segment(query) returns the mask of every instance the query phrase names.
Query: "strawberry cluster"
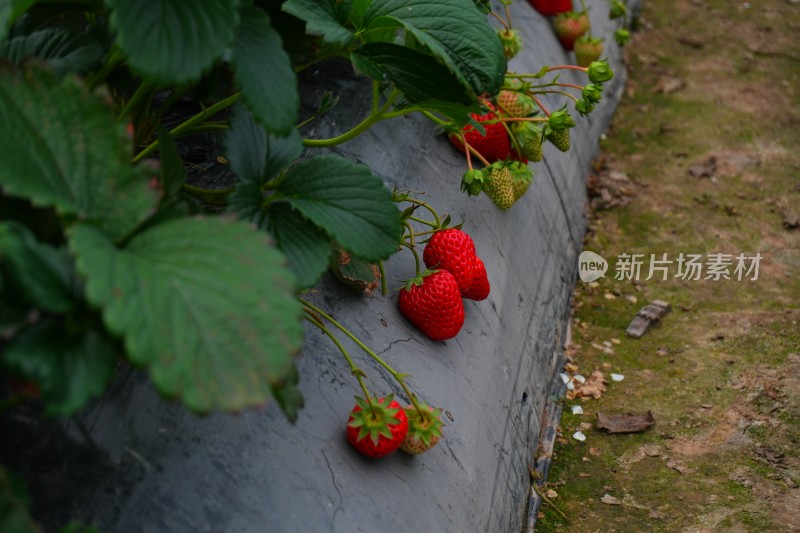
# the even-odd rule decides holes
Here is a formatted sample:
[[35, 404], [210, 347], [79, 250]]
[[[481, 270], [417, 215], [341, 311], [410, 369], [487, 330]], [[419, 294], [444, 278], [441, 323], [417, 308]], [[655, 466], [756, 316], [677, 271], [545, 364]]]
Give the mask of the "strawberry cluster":
[[411, 279], [400, 292], [398, 302], [400, 312], [432, 340], [446, 340], [454, 337], [463, 326], [465, 315], [462, 298], [482, 300], [489, 296], [490, 286], [484, 263], [477, 255], [472, 237], [459, 229], [451, 228], [438, 231], [433, 234], [424, 250], [423, 259], [428, 269], [419, 276]]
[[437, 444], [442, 435], [441, 410], [423, 404], [404, 408], [390, 395], [383, 398], [370, 398], [369, 401], [356, 396], [356, 406], [351, 410], [346, 431], [347, 441], [362, 455], [373, 458], [380, 458], [388, 455], [399, 449], [411, 454], [424, 453]]

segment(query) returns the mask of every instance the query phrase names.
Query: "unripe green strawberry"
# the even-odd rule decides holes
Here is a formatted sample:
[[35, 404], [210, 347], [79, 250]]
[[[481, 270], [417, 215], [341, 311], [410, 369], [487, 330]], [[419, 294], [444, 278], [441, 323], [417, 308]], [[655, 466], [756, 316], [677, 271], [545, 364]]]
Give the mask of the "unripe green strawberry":
[[485, 174], [484, 191], [500, 209], [507, 209], [511, 207], [515, 200], [513, 184], [513, 173], [509, 167], [501, 162], [498, 162], [484, 169]]
[[512, 173], [512, 186], [514, 194], [514, 202], [518, 200], [526, 193], [532, 182], [533, 175], [533, 171], [525, 164], [517, 162], [513, 162], [508, 165]]
[[511, 127], [512, 133], [520, 149], [520, 156], [524, 159], [534, 162], [542, 161], [542, 143], [543, 139], [541, 126], [528, 122], [515, 122]]
[[574, 45], [574, 49], [577, 64], [582, 67], [589, 67], [591, 63], [598, 60], [603, 53], [604, 47], [602, 40], [593, 37], [583, 36], [576, 40]]
[[529, 116], [536, 107], [531, 97], [526, 94], [520, 92], [508, 90], [501, 90], [497, 97], [497, 102], [498, 106], [503, 113], [510, 117], [520, 118]]
[[523, 47], [522, 39], [513, 29], [504, 29], [502, 30], [498, 30], [497, 34], [502, 44], [506, 59], [510, 59], [516, 56]]
[[470, 196], [478, 196], [483, 190], [484, 177], [482, 172], [476, 169], [472, 169], [465, 172], [462, 177], [461, 190], [465, 192]]
[[522, 147], [522, 156], [532, 162], [538, 162], [542, 160], [543, 156], [543, 151], [541, 139], [530, 138], [526, 142]]
[[570, 147], [570, 143], [569, 130], [564, 128], [563, 130], [551, 130], [547, 136], [547, 140], [551, 142], [557, 149], [563, 152], [568, 151]]
[[409, 429], [401, 448], [404, 451], [411, 454], [418, 454], [426, 452], [436, 445], [442, 436], [441, 429], [443, 425], [441, 419], [441, 410], [422, 404], [423, 413], [412, 407], [407, 407], [405, 411], [408, 419]]

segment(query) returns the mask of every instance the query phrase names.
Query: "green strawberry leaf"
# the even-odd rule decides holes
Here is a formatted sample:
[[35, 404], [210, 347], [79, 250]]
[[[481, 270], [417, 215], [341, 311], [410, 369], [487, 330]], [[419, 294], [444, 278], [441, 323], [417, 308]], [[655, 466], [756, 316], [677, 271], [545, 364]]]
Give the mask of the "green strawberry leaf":
[[284, 265], [285, 258], [270, 245], [266, 237], [241, 222], [223, 218], [179, 218], [154, 226], [135, 236], [121, 250], [94, 227], [78, 223], [68, 230], [70, 248], [77, 258], [77, 269], [86, 279], [86, 291], [89, 301], [102, 309], [104, 321], [109, 329], [123, 338], [128, 357], [133, 363], [147, 366], [156, 387], [168, 396], [179, 396], [192, 411], [204, 412], [214, 409], [239, 409], [268, 401], [272, 388], [290, 380], [293, 370], [292, 356], [298, 351], [302, 341], [301, 306], [294, 296], [294, 280]]
[[[288, 0], [281, 6], [282, 10], [307, 22], [306, 29], [307, 34], [322, 36], [326, 43], [339, 47], [346, 47], [354, 38], [353, 32], [345, 26], [352, 7], [351, 2], [345, 2], [334, 0]], [[363, 17], [364, 6], [359, 1], [359, 6], [356, 17]]]
[[315, 285], [328, 265], [328, 259], [331, 254], [330, 238], [314, 224], [308, 221], [290, 206], [284, 203], [277, 203], [266, 206], [263, 193], [258, 185], [252, 182], [244, 182], [239, 184], [231, 196], [228, 211], [236, 214], [238, 218], [249, 222], [261, 230], [269, 231], [276, 241], [277, 245], [286, 256], [289, 269], [295, 276], [298, 289], [305, 289]]
[[496, 94], [502, 84], [506, 68], [506, 60], [501, 42], [486, 21], [485, 15], [478, 10], [472, 0], [439, 0], [435, 2], [428, 0], [373, 0], [362, 21], [368, 32], [388, 26], [400, 25], [422, 43], [454, 73], [475, 94]]
[[289, 268], [298, 279], [298, 289], [306, 289], [316, 284], [322, 274], [326, 270], [332, 251], [329, 237], [319, 228], [311, 222], [304, 219], [302, 215], [287, 204], [280, 203], [270, 206], [269, 213], [269, 224], [268, 229], [275, 239], [278, 246], [287, 257]]
[[281, 135], [288, 135], [294, 128], [299, 112], [299, 95], [297, 85], [297, 78], [293, 70], [289, 56], [283, 48], [280, 36], [272, 27], [268, 13], [254, 6], [246, 6], [241, 9], [240, 17], [241, 21], [236, 31], [233, 49], [232, 63], [234, 67], [236, 80], [241, 89], [243, 100], [256, 118], [268, 131]]
[[0, 44], [0, 56], [19, 68], [25, 60], [34, 58], [44, 61], [53, 71], [60, 75], [70, 72], [85, 73], [97, 65], [104, 55], [103, 45], [89, 33], [79, 33], [63, 28], [46, 28], [27, 35], [16, 36]]
[[292, 369], [282, 382], [277, 385], [272, 386], [271, 391], [274, 398], [288, 420], [293, 423], [296, 421], [299, 411], [304, 405], [304, 400], [302, 395], [298, 386], [299, 378], [299, 374], [295, 366]]
[[0, 0], [0, 41], [4, 40], [7, 34], [8, 28], [13, 22], [36, 2], [36, 0]]
[[5, 194], [27, 198], [38, 207], [54, 207], [61, 215], [94, 222], [114, 240], [124, 237], [140, 224], [153, 210], [158, 200], [158, 192], [148, 187], [150, 172], [143, 167], [130, 167], [131, 142], [122, 124], [117, 124], [111, 107], [99, 97], [91, 94], [73, 76], [58, 80], [54, 74], [37, 69], [24, 71], [20, 76], [0, 66], [0, 116], [4, 117], [0, 133], [0, 184]]
[[111, 21], [118, 32], [118, 43], [133, 69], [153, 81], [164, 84], [180, 84], [196, 80], [218, 59], [233, 40], [238, 21], [237, 2], [229, 0], [207, 0], [190, 2], [169, 0], [105, 0], [112, 10]]
[[392, 195], [380, 178], [374, 175], [368, 167], [356, 164], [339, 157], [327, 156], [307, 160], [290, 168], [277, 188], [276, 199], [287, 202], [307, 219], [319, 227], [351, 253], [368, 261], [377, 261], [386, 258], [395, 252], [402, 235], [399, 211], [392, 199]]
[[431, 56], [396, 44], [375, 42], [365, 44], [350, 54], [356, 69], [378, 81], [390, 79], [411, 103], [435, 100], [469, 105], [474, 99], [453, 73], [445, 66]]
[[7, 533], [40, 533], [40, 529], [29, 513], [30, 500], [28, 492], [23, 482], [0, 465], [0, 531]]
[[26, 378], [39, 384], [46, 414], [65, 416], [73, 414], [85, 406], [88, 400], [103, 393], [114, 374], [119, 355], [110, 340], [102, 333], [93, 329], [83, 329], [75, 332], [60, 318], [45, 318], [19, 332], [4, 350], [4, 363]]
[[234, 107], [229, 129], [225, 139], [225, 152], [232, 169], [242, 182], [250, 182], [262, 185], [286, 167], [303, 153], [302, 139], [294, 127], [286, 137], [278, 137], [267, 133], [262, 125], [256, 123], [252, 115], [243, 107], [238, 105]]
[[63, 251], [37, 241], [33, 234], [24, 225], [10, 221], [0, 224], [0, 267], [6, 279], [13, 284], [17, 291], [21, 293], [28, 304], [55, 313], [63, 313], [73, 309], [77, 302], [73, 289], [76, 283], [73, 264], [68, 255]]

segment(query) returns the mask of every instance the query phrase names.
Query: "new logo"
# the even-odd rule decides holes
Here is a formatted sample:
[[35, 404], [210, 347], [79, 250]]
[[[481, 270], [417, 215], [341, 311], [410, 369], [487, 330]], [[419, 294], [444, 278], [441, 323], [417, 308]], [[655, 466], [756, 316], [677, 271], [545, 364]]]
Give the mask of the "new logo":
[[591, 251], [583, 251], [579, 257], [579, 276], [582, 281], [586, 283], [592, 282], [604, 276], [604, 275], [608, 269], [608, 263], [603, 257]]

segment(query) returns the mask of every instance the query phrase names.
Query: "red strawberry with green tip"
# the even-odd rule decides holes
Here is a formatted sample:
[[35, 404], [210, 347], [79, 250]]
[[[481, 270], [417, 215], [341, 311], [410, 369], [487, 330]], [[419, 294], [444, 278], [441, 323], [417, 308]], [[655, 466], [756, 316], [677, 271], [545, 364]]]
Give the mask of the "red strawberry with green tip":
[[587, 36], [583, 36], [575, 41], [574, 49], [577, 65], [584, 67], [588, 67], [595, 61], [599, 60], [603, 52], [604, 48], [602, 40], [598, 38]]
[[398, 305], [401, 313], [425, 334], [430, 340], [446, 340], [454, 337], [460, 330], [463, 325], [465, 317], [460, 288], [454, 276], [446, 270], [427, 270], [417, 277], [410, 280], [405, 287], [401, 289], [398, 298]]
[[497, 103], [501, 112], [508, 116], [517, 118], [526, 117], [534, 111], [535, 107], [533, 99], [523, 92], [508, 90], [503, 89], [497, 94]]
[[442, 436], [441, 428], [444, 426], [441, 420], [441, 410], [422, 404], [422, 412], [413, 407], [407, 407], [406, 412], [408, 423], [408, 433], [401, 447], [402, 450], [411, 454], [418, 454], [426, 452], [436, 445]]
[[569, 51], [573, 50], [574, 44], [577, 39], [585, 34], [588, 30], [590, 25], [588, 15], [584, 12], [571, 12], [562, 13], [555, 17], [553, 23], [555, 32], [564, 49]]
[[481, 259], [476, 257], [475, 264], [475, 275], [472, 284], [467, 291], [462, 294], [463, 297], [469, 299], [479, 301], [486, 299], [490, 293], [490, 285], [484, 264]]
[[424, 250], [423, 261], [428, 268], [435, 268], [445, 270], [451, 273], [457, 282], [461, 293], [467, 291], [473, 283], [475, 275], [475, 261], [477, 257], [474, 242], [468, 234], [459, 229], [451, 228], [434, 232]]
[[356, 396], [356, 406], [351, 410], [346, 431], [348, 442], [360, 453], [369, 457], [376, 458], [383, 457], [395, 451], [403, 444], [408, 432], [408, 421], [406, 413], [400, 404], [390, 395], [380, 399], [373, 398], [369, 401]]
[[[461, 133], [468, 144], [490, 162], [507, 159], [511, 152], [511, 143], [504, 125], [495, 121], [499, 118], [495, 113], [495, 107], [488, 104], [490, 111], [482, 115], [471, 114], [472, 118], [485, 129], [485, 135], [472, 125], [468, 124], [462, 128]], [[457, 134], [450, 134], [449, 139], [454, 146], [462, 152], [467, 152], [464, 144]]]

